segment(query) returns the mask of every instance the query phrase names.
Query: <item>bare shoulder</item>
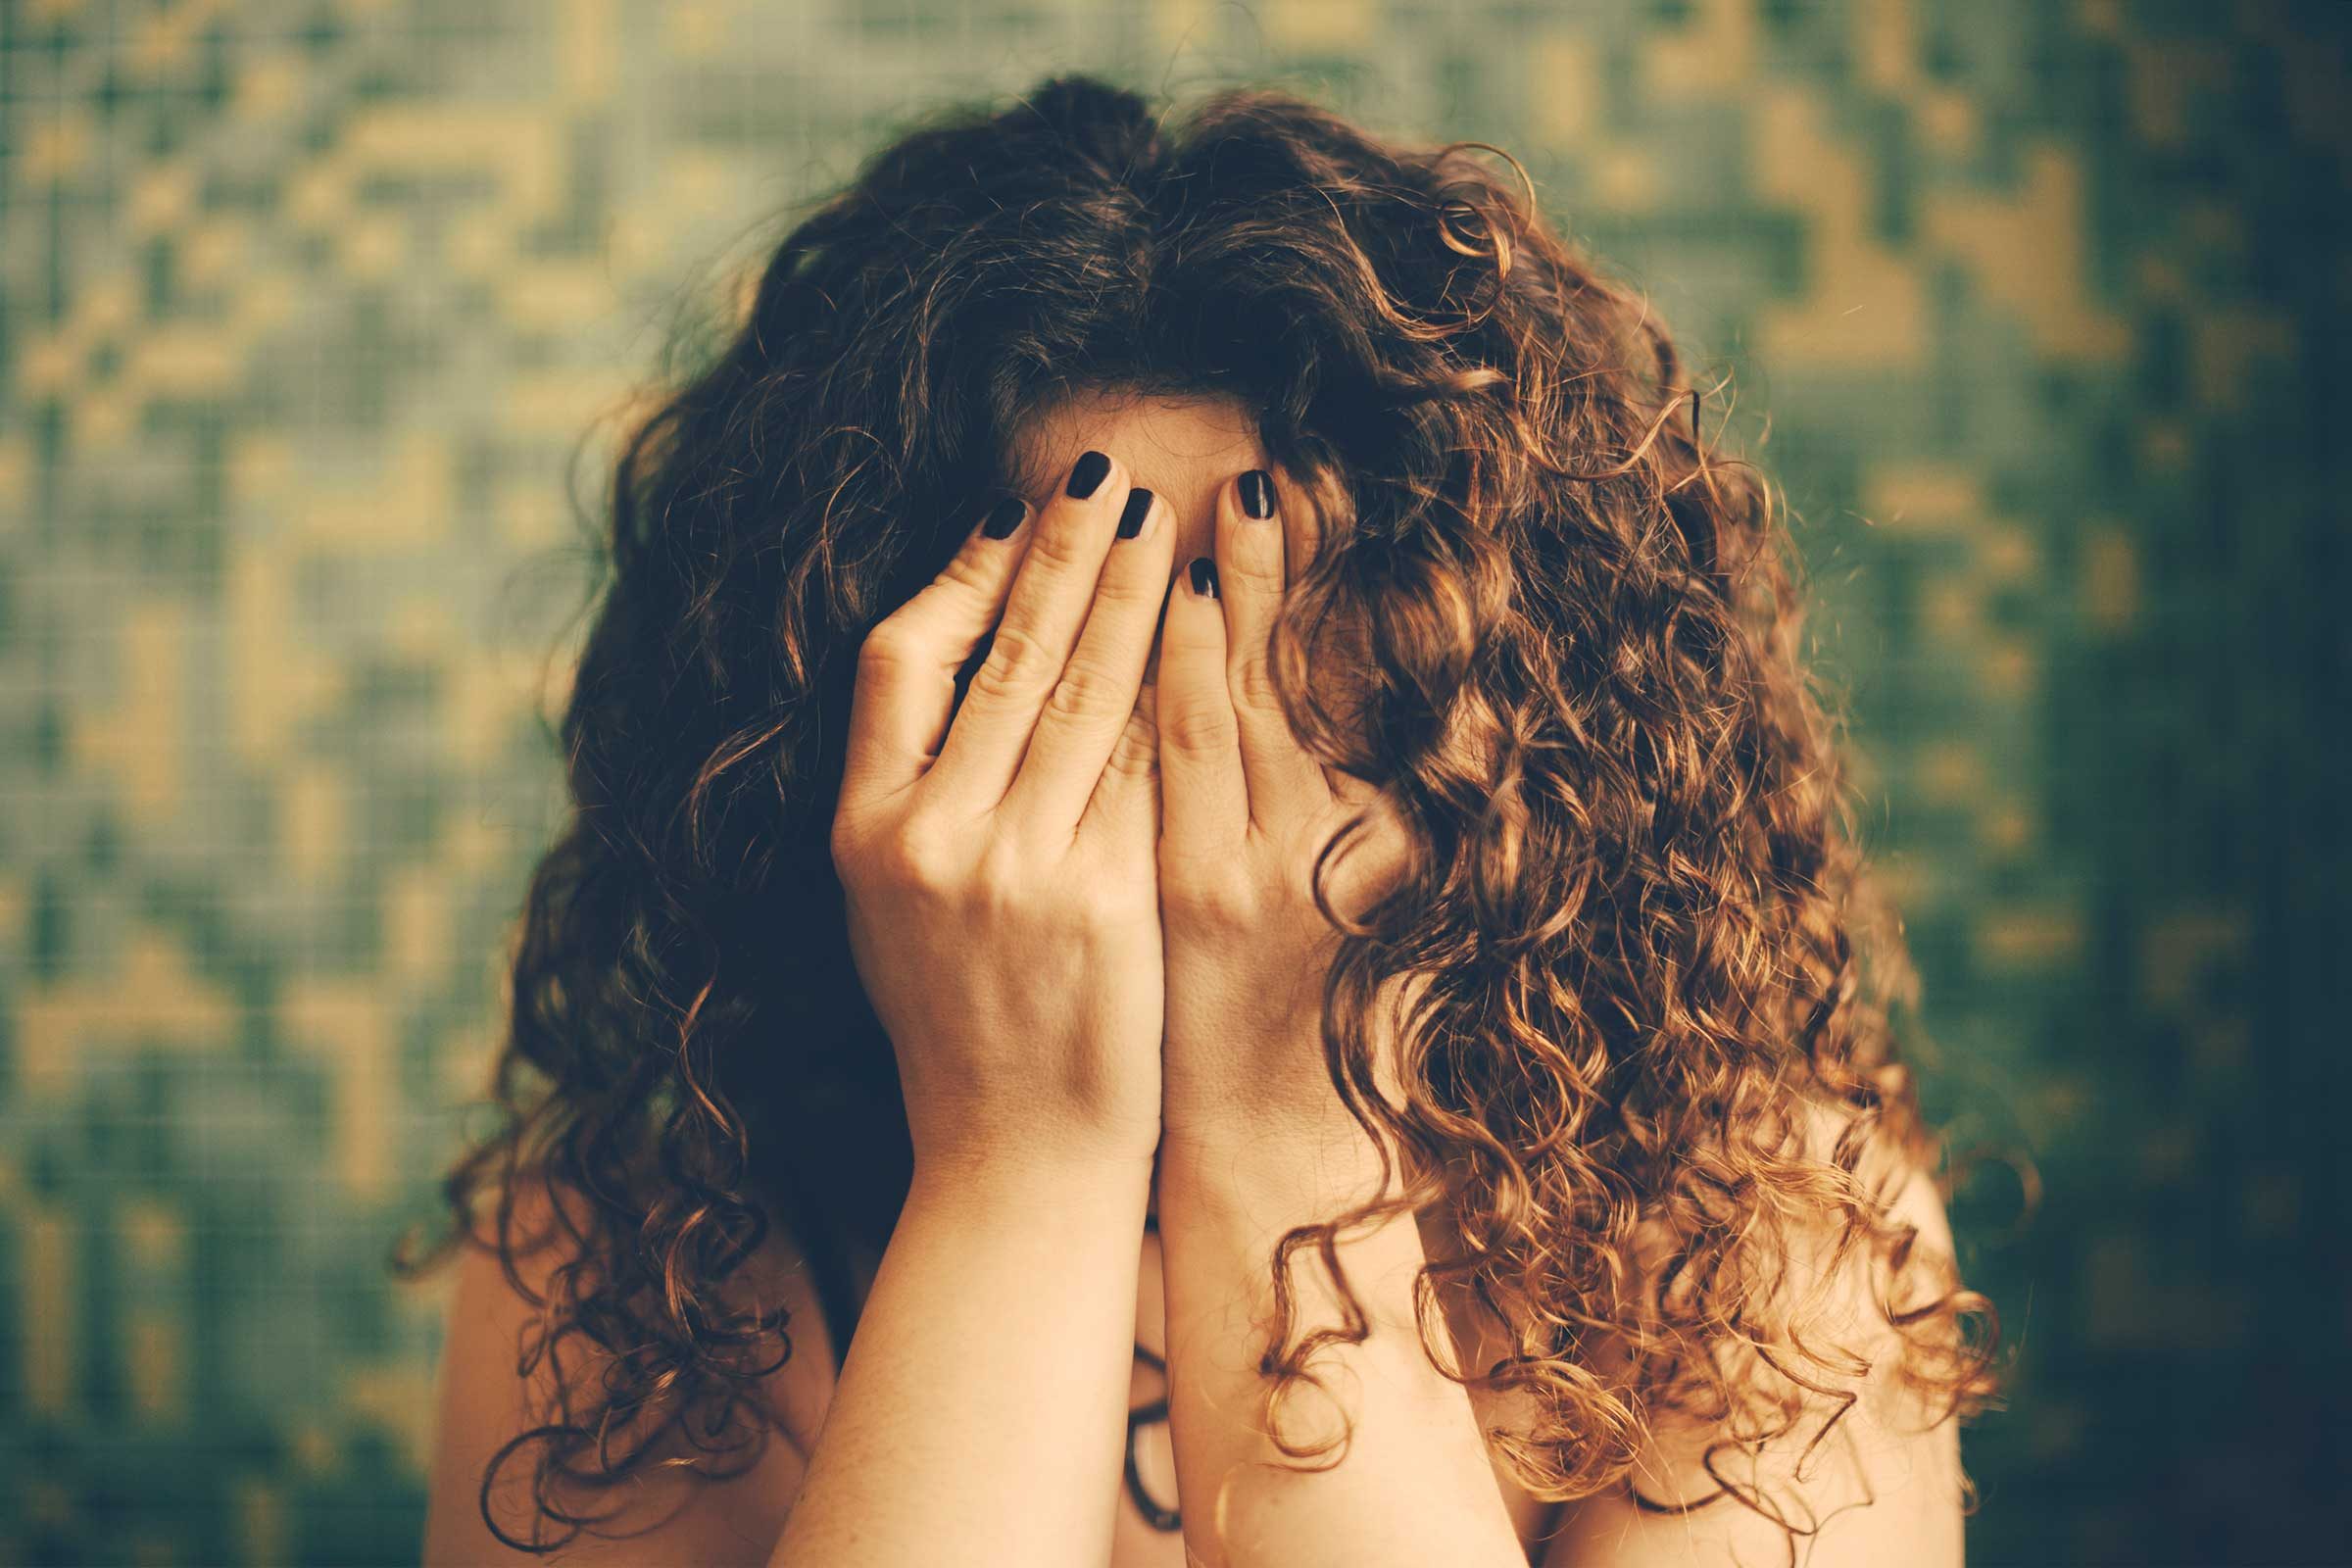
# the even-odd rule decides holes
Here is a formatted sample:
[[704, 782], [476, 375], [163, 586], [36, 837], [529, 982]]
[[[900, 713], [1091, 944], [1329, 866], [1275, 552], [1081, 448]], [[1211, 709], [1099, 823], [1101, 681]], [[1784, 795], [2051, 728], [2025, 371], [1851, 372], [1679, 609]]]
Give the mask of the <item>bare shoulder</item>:
[[[1932, 1173], [1875, 1143], [1864, 1152], [1861, 1173], [1889, 1194], [1889, 1219], [1914, 1227], [1915, 1270], [1890, 1287], [1884, 1264], [1859, 1246], [1830, 1266], [1833, 1227], [1824, 1222], [1790, 1269], [1804, 1310], [1793, 1314], [1806, 1343], [1831, 1355], [1849, 1349], [1870, 1363], [1866, 1373], [1823, 1368], [1782, 1352], [1782, 1363], [1821, 1388], [1788, 1431], [1755, 1446], [1726, 1446], [1724, 1433], [1683, 1417], [1656, 1416], [1636, 1475], [1646, 1508], [1623, 1488], [1561, 1506], [1545, 1563], [1591, 1568], [1663, 1568], [1786, 1562], [1791, 1544], [1788, 1531], [1764, 1512], [1722, 1493], [1724, 1484], [1764, 1498], [1795, 1530], [1797, 1557], [1811, 1568], [1848, 1568], [1898, 1561], [1926, 1568], [1956, 1568], [1963, 1561], [1964, 1496], [1958, 1422], [1902, 1377], [1904, 1340], [1879, 1303], [1890, 1294], [1896, 1306], [1915, 1306], [1944, 1290], [1954, 1247], [1948, 1214]], [[1815, 1152], [1826, 1155], [1845, 1124], [1842, 1117], [1818, 1110], [1812, 1124]], [[1772, 1395], [1788, 1386], [1778, 1374], [1760, 1368]]]
[[[763, 1563], [779, 1534], [831, 1392], [833, 1360], [813, 1290], [790, 1238], [774, 1226], [760, 1251], [742, 1271], [743, 1288], [789, 1310], [794, 1352], [761, 1386], [785, 1430], [769, 1434], [755, 1464], [721, 1481], [705, 1480], [675, 1465], [652, 1466], [617, 1488], [561, 1494], [569, 1511], [614, 1516], [563, 1550], [563, 1562], [672, 1561]], [[543, 1358], [527, 1378], [520, 1371], [526, 1348], [539, 1330], [540, 1310], [514, 1287], [500, 1256], [467, 1246], [453, 1271], [440, 1366], [424, 1553], [426, 1563], [543, 1562], [499, 1541], [482, 1517], [482, 1483], [492, 1459], [514, 1439], [547, 1423], [555, 1391], [555, 1373]], [[547, 1244], [514, 1258], [514, 1272], [533, 1295], [544, 1298], [553, 1272], [576, 1251], [562, 1213], [579, 1214], [578, 1200], [537, 1189], [516, 1195], [518, 1237], [547, 1236]], [[527, 1446], [513, 1453], [497, 1472], [491, 1509], [508, 1535], [529, 1537], [535, 1451]], [[565, 1340], [566, 1377], [579, 1389], [593, 1388], [607, 1357], [582, 1336]], [[682, 1439], [659, 1452], [680, 1460], [693, 1451]], [[565, 1534], [562, 1526], [541, 1525], [550, 1540]]]

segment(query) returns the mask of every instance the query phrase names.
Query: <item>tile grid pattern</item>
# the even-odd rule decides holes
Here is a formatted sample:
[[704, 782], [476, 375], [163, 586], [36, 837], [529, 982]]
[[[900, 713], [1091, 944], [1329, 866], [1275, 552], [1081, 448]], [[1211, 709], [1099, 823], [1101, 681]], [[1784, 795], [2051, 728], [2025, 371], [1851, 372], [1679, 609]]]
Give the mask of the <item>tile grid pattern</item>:
[[414, 1561], [437, 1298], [387, 1287], [377, 1260], [453, 1143], [493, 1036], [504, 927], [556, 805], [546, 725], [585, 567], [575, 514], [662, 340], [889, 129], [939, 98], [1012, 91], [1054, 70], [1087, 69], [1177, 97], [1244, 78], [1289, 83], [1397, 134], [1484, 138], [1521, 154], [1553, 219], [1642, 286], [1701, 359], [1726, 365], [1802, 520], [1826, 675], [1845, 692], [1871, 823], [1926, 977], [1930, 1102], [1956, 1134], [2021, 1142], [2049, 1187], [2035, 1225], [1999, 1243], [2002, 1192], [1963, 1194], [1972, 1267], [2023, 1348], [2019, 1402], [1970, 1435], [1980, 1562], [2296, 1556], [2346, 1455], [2332, 1412], [2352, 1297], [2341, 1258], [2316, 1247], [2352, 1189], [2333, 1124], [2343, 1028], [2343, 526], [2322, 472], [2343, 350], [2347, 27], [2330, 4], [1996, 0], [1124, 0], [466, 5], [450, 0], [16, 0], [0, 16], [0, 1562]]

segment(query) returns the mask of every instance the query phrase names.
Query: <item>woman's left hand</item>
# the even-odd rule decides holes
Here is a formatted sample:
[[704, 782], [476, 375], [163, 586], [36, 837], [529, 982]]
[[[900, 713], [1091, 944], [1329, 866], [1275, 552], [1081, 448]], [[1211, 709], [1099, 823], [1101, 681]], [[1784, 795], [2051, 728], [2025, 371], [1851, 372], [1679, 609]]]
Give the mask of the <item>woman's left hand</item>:
[[[1320, 848], [1357, 811], [1380, 805], [1376, 791], [1322, 765], [1298, 743], [1279, 703], [1268, 665], [1268, 635], [1291, 575], [1314, 556], [1320, 522], [1307, 495], [1262, 470], [1250, 470], [1219, 488], [1212, 558], [1181, 564], [1164, 616], [1156, 680], [1161, 780], [1160, 894], [1166, 965], [1163, 1135], [1193, 1146], [1284, 1137], [1349, 1122], [1326, 1070], [1320, 1033], [1324, 981], [1340, 936], [1313, 902], [1309, 879]], [[1342, 913], [1356, 913], [1396, 865], [1395, 823], [1376, 811], [1371, 830], [1334, 860], [1327, 883]]]

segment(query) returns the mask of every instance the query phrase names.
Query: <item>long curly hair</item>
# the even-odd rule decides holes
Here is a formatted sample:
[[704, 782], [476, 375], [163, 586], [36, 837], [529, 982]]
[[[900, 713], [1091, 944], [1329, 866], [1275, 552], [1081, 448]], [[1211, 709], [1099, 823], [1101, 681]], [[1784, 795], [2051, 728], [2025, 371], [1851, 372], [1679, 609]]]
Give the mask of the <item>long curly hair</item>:
[[[1515, 162], [1479, 144], [1402, 149], [1285, 94], [1231, 90], [1165, 121], [1136, 94], [1061, 77], [1000, 109], [958, 110], [905, 135], [789, 231], [727, 328], [632, 426], [611, 478], [610, 564], [562, 723], [573, 810], [528, 887], [494, 1094], [503, 1121], [446, 1176], [447, 1231], [400, 1266], [417, 1272], [464, 1241], [494, 1250], [540, 1309], [523, 1363], [557, 1369], [555, 1408], [502, 1449], [481, 1482], [484, 1519], [513, 1544], [550, 1550], [606, 1516], [577, 1505], [656, 1462], [728, 1475], [766, 1439], [760, 1381], [792, 1352], [786, 1318], [725, 1288], [780, 1222], [838, 1306], [853, 1249], [880, 1249], [905, 1196], [910, 1161], [890, 1050], [854, 976], [826, 844], [860, 635], [937, 571], [1010, 469], [1023, 422], [1078, 389], [1227, 396], [1254, 412], [1267, 453], [1340, 502], [1273, 634], [1273, 668], [1296, 730], [1317, 756], [1383, 791], [1411, 837], [1410, 871], [1370, 915], [1346, 920], [1325, 996], [1325, 1054], [1343, 1098], [1397, 1153], [1406, 1203], [1435, 1222], [1424, 1295], [1456, 1284], [1507, 1334], [1511, 1354], [1448, 1376], [1532, 1396], [1528, 1426], [1491, 1439], [1535, 1495], [1574, 1499], [1629, 1479], [1649, 1419], [1674, 1408], [1720, 1420], [1723, 1447], [1756, 1449], [1856, 1368], [1849, 1348], [1811, 1346], [1778, 1305], [1787, 1264], [1821, 1218], [1876, 1258], [1906, 1379], [1963, 1420], [1997, 1397], [1998, 1315], [1901, 1222], [1859, 1157], [1874, 1135], [1931, 1170], [1943, 1155], [1897, 1055], [1888, 1012], [1917, 983], [1864, 871], [1832, 720], [1800, 659], [1801, 575], [1761, 471], [1708, 451], [1703, 400], [1656, 315], [1544, 225]], [[1269, 1412], [1315, 1378], [1313, 1350], [1365, 1325], [1299, 1335], [1290, 1273], [1380, 1204], [1285, 1237], [1265, 1365]], [[528, 1178], [561, 1184], [564, 1260], [536, 1295], [520, 1279], [517, 1193]], [[496, 1472], [528, 1455], [536, 1514], [519, 1536], [491, 1516]], [[1806, 1147], [1800, 1107], [1849, 1113], [1833, 1154]], [[1375, 1034], [1392, 1041], [1401, 1095], [1375, 1091]], [[1391, 1031], [1372, 1024], [1397, 976], [1418, 989]], [[1724, 1494], [1803, 1529], [1709, 1459]], [[1334, 712], [1312, 670], [1348, 667], [1348, 710]], [[1613, 1380], [1586, 1364], [1604, 1335], [1631, 1358]]]

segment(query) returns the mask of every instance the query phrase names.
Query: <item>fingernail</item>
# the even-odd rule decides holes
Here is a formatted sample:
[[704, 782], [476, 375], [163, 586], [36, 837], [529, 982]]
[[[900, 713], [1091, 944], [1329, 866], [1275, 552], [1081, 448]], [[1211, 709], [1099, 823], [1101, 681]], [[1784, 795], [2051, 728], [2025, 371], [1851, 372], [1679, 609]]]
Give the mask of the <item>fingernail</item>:
[[1024, 519], [1028, 512], [1027, 504], [1019, 498], [1007, 498], [996, 504], [985, 516], [982, 527], [985, 536], [992, 539], [1003, 539], [1010, 535]]
[[1207, 557], [1196, 557], [1190, 564], [1190, 578], [1193, 591], [1198, 595], [1213, 599], [1218, 597], [1217, 571], [1213, 560]]
[[1152, 491], [1138, 488], [1131, 491], [1123, 509], [1117, 527], [1117, 535], [1121, 538], [1132, 538], [1139, 534], [1152, 505]]
[[1092, 495], [1109, 470], [1111, 461], [1100, 451], [1088, 450], [1075, 464], [1068, 477], [1066, 493], [1070, 498], [1083, 499]]
[[1264, 469], [1250, 469], [1242, 474], [1239, 481], [1240, 495], [1246, 514], [1252, 518], [1262, 519], [1272, 517], [1274, 510], [1274, 493], [1270, 474]]

